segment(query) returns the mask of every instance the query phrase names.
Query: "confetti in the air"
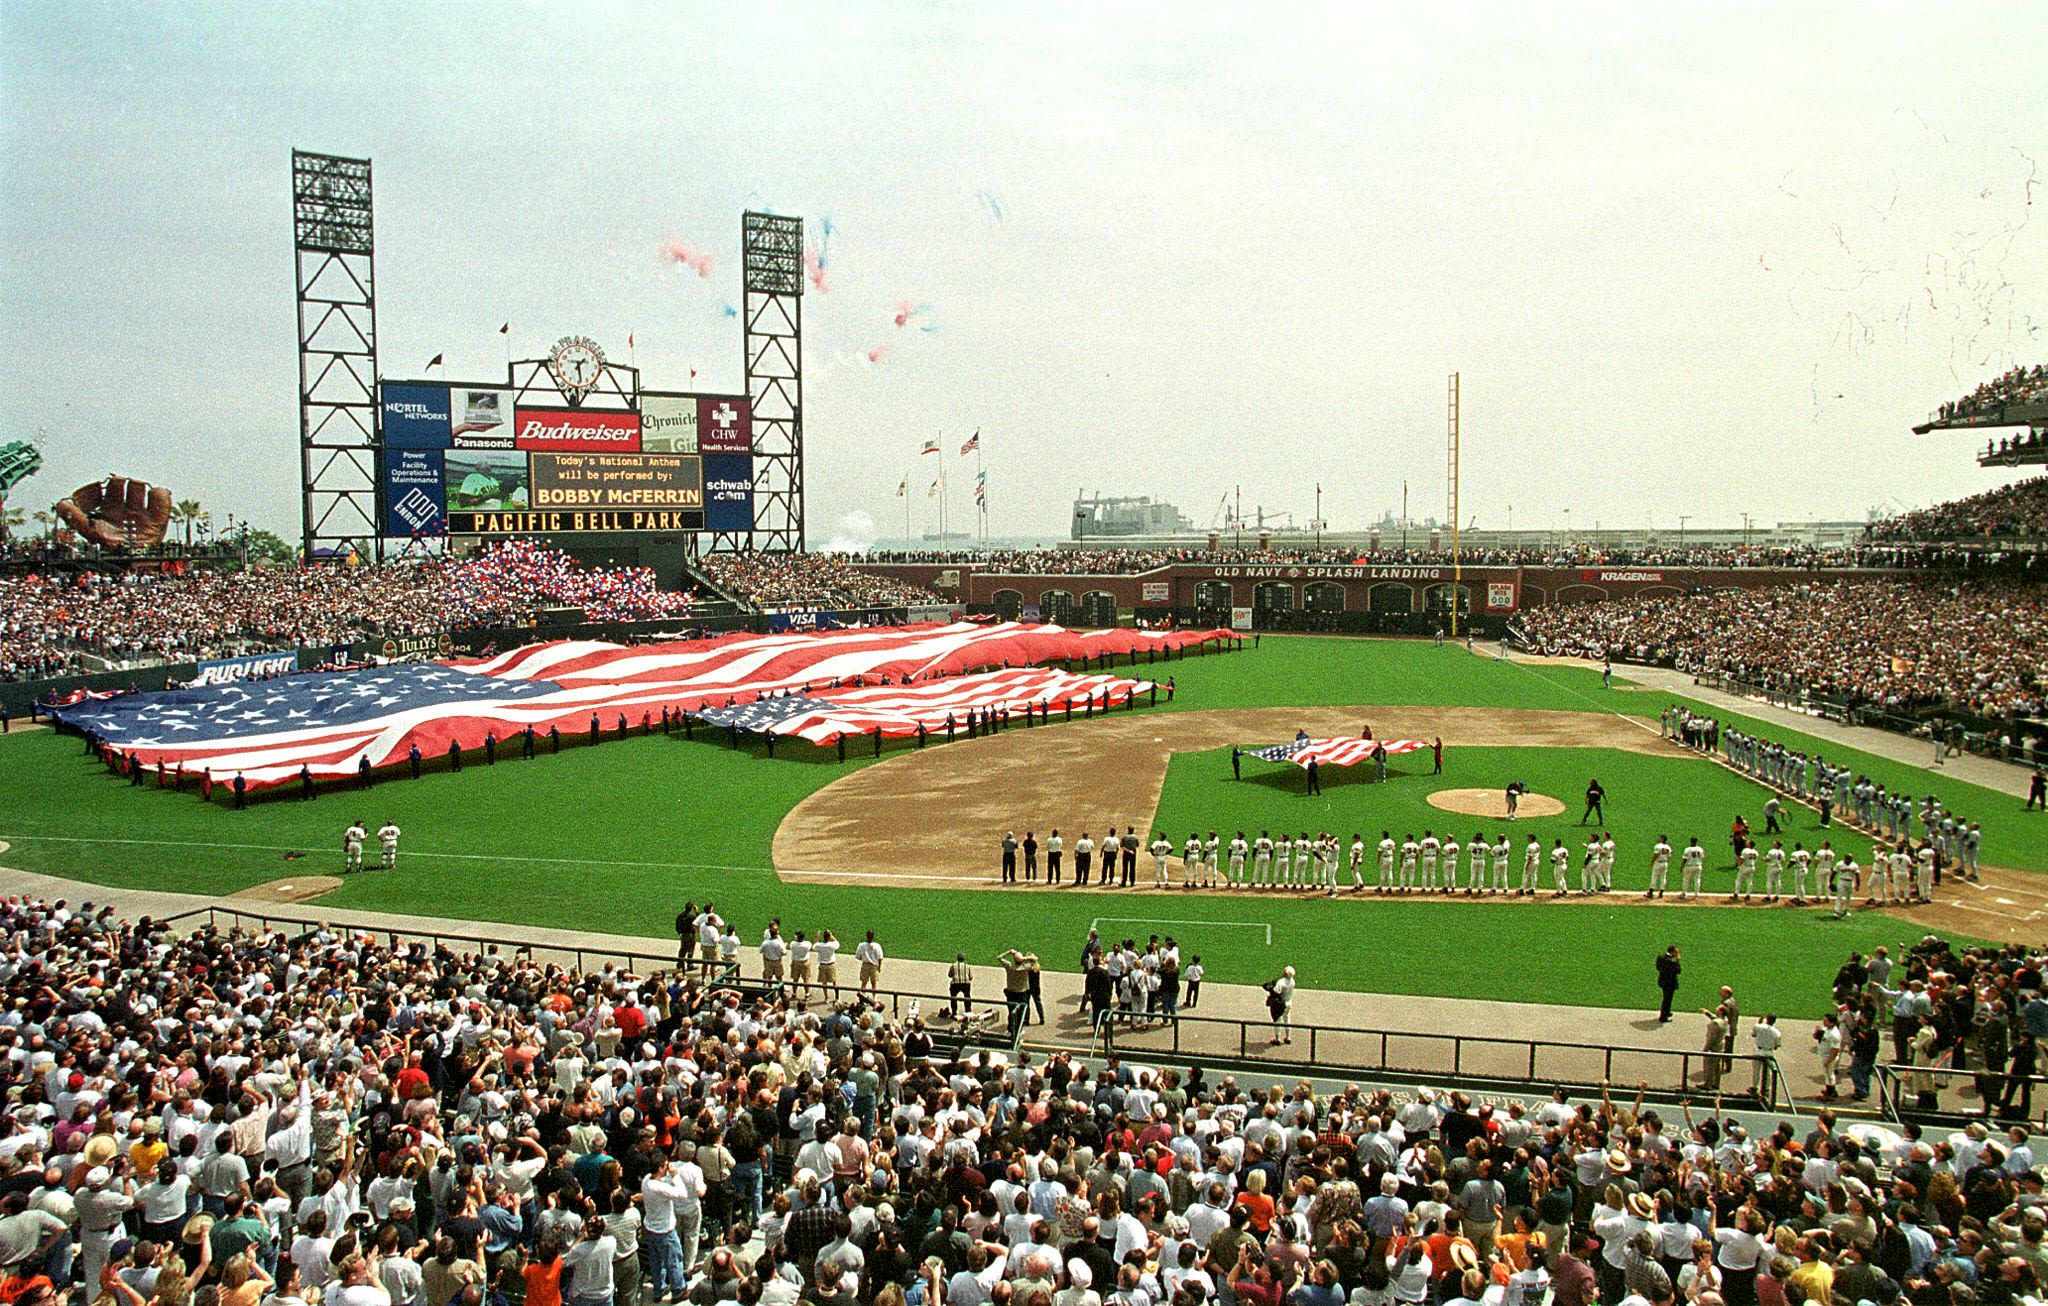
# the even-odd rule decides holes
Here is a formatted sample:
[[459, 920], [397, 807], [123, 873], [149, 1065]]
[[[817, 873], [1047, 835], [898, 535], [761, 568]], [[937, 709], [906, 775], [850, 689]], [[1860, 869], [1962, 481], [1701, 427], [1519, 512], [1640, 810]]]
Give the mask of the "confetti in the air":
[[872, 364], [879, 364], [890, 351], [890, 346], [884, 342], [876, 345], [865, 351], [866, 358]]
[[836, 227], [828, 216], [820, 219], [820, 238], [806, 245], [805, 260], [807, 277], [818, 292], [823, 293], [829, 290], [828, 270], [830, 263], [830, 243]]
[[712, 275], [712, 257], [708, 252], [697, 249], [686, 241], [671, 237], [661, 245], [660, 255], [663, 260], [695, 271], [700, 278], [707, 279]]
[[893, 318], [894, 325], [899, 328], [907, 326], [912, 319], [928, 312], [930, 305], [899, 298]]
[[1000, 224], [1006, 221], [1006, 212], [1004, 206], [998, 197], [986, 190], [974, 190], [971, 195], [980, 204], [986, 218], [993, 224]]
[[721, 303], [720, 309], [721, 315], [726, 318], [736, 318], [740, 315], [738, 308], [730, 302], [726, 301]]

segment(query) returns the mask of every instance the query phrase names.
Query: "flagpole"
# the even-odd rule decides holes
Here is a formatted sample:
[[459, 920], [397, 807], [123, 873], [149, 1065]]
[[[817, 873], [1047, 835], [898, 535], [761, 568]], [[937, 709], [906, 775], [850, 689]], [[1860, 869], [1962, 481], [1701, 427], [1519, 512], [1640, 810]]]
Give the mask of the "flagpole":
[[942, 551], [948, 547], [948, 509], [949, 487], [945, 471], [945, 460], [943, 455], [944, 441], [943, 431], [941, 427], [938, 436], [940, 462], [940, 510], [939, 541]]
[[907, 473], [900, 485], [899, 492], [904, 501], [904, 513], [905, 527], [904, 550], [907, 554], [914, 553], [914, 543], [911, 531], [911, 510], [907, 492], [908, 478]]
[[985, 473], [983, 467], [983, 452], [976, 429], [977, 491], [976, 495], [979, 521], [980, 543], [986, 549], [987, 539]]

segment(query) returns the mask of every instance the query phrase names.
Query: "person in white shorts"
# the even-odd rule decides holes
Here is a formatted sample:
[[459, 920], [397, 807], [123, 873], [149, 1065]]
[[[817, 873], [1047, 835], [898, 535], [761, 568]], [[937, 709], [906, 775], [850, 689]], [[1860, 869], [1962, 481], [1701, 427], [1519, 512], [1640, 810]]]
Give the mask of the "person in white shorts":
[[1206, 887], [1215, 888], [1218, 883], [1221, 842], [1216, 831], [1212, 829], [1208, 834], [1203, 846], [1203, 873], [1202, 880]]
[[344, 874], [359, 872], [362, 868], [362, 847], [367, 834], [363, 821], [359, 819], [351, 824], [344, 833]]
[[1533, 896], [1538, 888], [1542, 855], [1542, 849], [1538, 836], [1530, 835], [1525, 846], [1523, 866], [1519, 894]]
[[1443, 889], [1446, 894], [1455, 894], [1458, 886], [1459, 859], [1462, 848], [1454, 833], [1446, 835], [1440, 850], [1440, 854], [1443, 871]]
[[877, 990], [883, 964], [886, 958], [884, 950], [875, 937], [874, 931], [868, 930], [864, 940], [856, 947], [855, 955], [860, 967], [858, 982], [861, 989], [872, 991]]
[[1609, 831], [1603, 831], [1601, 837], [1600, 888], [1604, 891], [1611, 891], [1613, 887], [1613, 873], [1616, 856], [1616, 843]]
[[1550, 854], [1554, 883], [1554, 897], [1564, 897], [1569, 893], [1568, 880], [1571, 858], [1571, 854], [1561, 837], [1556, 839]]
[[818, 985], [826, 1002], [835, 1001], [838, 995], [837, 959], [840, 948], [838, 940], [829, 930], [821, 930], [813, 946], [813, 960], [816, 966]]
[[1703, 883], [1705, 852], [1695, 835], [1689, 842], [1681, 855], [1682, 895], [1695, 900], [1699, 897]]
[[1404, 892], [1412, 891], [1417, 885], [1417, 873], [1420, 844], [1410, 835], [1405, 838], [1401, 846], [1401, 854], [1399, 888]]
[[1832, 850], [1830, 841], [1824, 839], [1813, 856], [1815, 899], [1824, 900], [1834, 892], [1834, 869], [1838, 855]]
[[1390, 831], [1383, 829], [1382, 837], [1377, 846], [1377, 854], [1379, 878], [1378, 892], [1384, 894], [1392, 892], [1396, 887], [1395, 869], [1398, 846], [1392, 837]]
[[1803, 905], [1808, 900], [1808, 878], [1812, 860], [1810, 852], [1804, 849], [1803, 844], [1796, 841], [1793, 849], [1789, 856], [1792, 874], [1792, 899], [1794, 903]]
[[1161, 888], [1169, 887], [1170, 879], [1168, 859], [1172, 852], [1172, 843], [1159, 831], [1150, 846], [1150, 851], [1155, 863], [1155, 886]]
[[1333, 835], [1325, 834], [1320, 841], [1321, 859], [1320, 877], [1328, 897], [1336, 895], [1340, 861], [1342, 856], [1340, 840]]
[[1195, 887], [1202, 865], [1202, 846], [1200, 838], [1191, 831], [1183, 846], [1183, 853], [1181, 883], [1184, 890]]
[[1438, 862], [1441, 844], [1431, 831], [1426, 830], [1421, 845], [1421, 888], [1426, 892], [1436, 891], [1438, 885]]
[[1493, 892], [1499, 894], [1508, 892], [1509, 887], [1509, 859], [1513, 848], [1506, 832], [1501, 832], [1492, 848], [1493, 884]]
[[1274, 845], [1267, 831], [1263, 830], [1254, 845], [1255, 851], [1253, 876], [1251, 882], [1254, 887], [1264, 887], [1269, 881]]
[[1756, 872], [1759, 858], [1755, 845], [1745, 840], [1743, 848], [1738, 855], [1735, 879], [1729, 897], [1732, 902], [1739, 897], [1745, 900], [1753, 897]]
[[1295, 844], [1295, 870], [1294, 883], [1296, 887], [1314, 887], [1316, 873], [1317, 847], [1306, 831], [1302, 831]]
[[1653, 847], [1650, 870], [1650, 888], [1643, 894], [1646, 898], [1665, 895], [1668, 884], [1668, 877], [1673, 850], [1666, 837], [1661, 834]]
[[795, 1001], [800, 1005], [806, 1003], [811, 981], [813, 948], [804, 931], [798, 930], [789, 942], [790, 980], [790, 989]]
[[1765, 902], [1774, 902], [1783, 896], [1786, 854], [1780, 839], [1764, 856], [1765, 870]]
[[1239, 829], [1229, 846], [1228, 883], [1233, 887], [1242, 887], [1245, 882], [1245, 866], [1249, 849], [1249, 844], [1243, 831]]
[[1600, 841], [1596, 833], [1586, 844], [1580, 871], [1580, 891], [1583, 896], [1597, 891], [1599, 882]]
[[1901, 904], [1910, 902], [1913, 897], [1913, 860], [1911, 854], [1904, 843], [1898, 843], [1889, 855], [1894, 901]]

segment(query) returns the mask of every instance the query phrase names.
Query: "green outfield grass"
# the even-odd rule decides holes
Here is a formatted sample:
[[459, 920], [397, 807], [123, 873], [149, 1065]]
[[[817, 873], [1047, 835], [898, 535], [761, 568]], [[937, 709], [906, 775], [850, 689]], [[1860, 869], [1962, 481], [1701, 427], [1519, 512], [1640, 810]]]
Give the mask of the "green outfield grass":
[[[219, 894], [284, 877], [338, 870], [340, 829], [354, 816], [405, 828], [401, 872], [358, 876], [320, 902], [358, 908], [663, 937], [683, 899], [712, 897], [748, 933], [777, 913], [793, 928], [831, 927], [844, 938], [875, 927], [896, 956], [989, 960], [1004, 946], [1032, 947], [1060, 969], [1075, 966], [1087, 924], [1101, 917], [1106, 933], [1175, 932], [1220, 981], [1259, 981], [1292, 962], [1309, 986], [1637, 1008], [1651, 996], [1649, 956], [1670, 941], [1687, 947], [1689, 973], [1740, 985], [1757, 1005], [1815, 1015], [1844, 952], [1903, 940], [1912, 927], [1872, 914], [1837, 923], [1814, 911], [1642, 908], [1613, 903], [1537, 904], [1286, 900], [1035, 890], [969, 897], [958, 891], [784, 884], [767, 870], [773, 830], [795, 802], [867, 760], [838, 763], [829, 750], [779, 748], [780, 757], [657, 735], [439, 774], [299, 800], [264, 800], [242, 812], [114, 780], [69, 738], [41, 732], [0, 739], [0, 833], [8, 865], [101, 883]], [[1577, 797], [1593, 767], [1612, 795], [1620, 886], [1641, 882], [1653, 834], [1700, 835], [1716, 868], [1728, 865], [1726, 826], [1739, 809], [1760, 829], [1761, 790], [1698, 759], [1646, 757], [1600, 749], [1451, 749], [1447, 777], [1406, 776], [1384, 787], [1331, 782], [1322, 815], [1308, 820], [1293, 767], [1231, 783], [1227, 753], [1176, 758], [1160, 813], [1171, 837], [1235, 821], [1352, 828], [1446, 823], [1421, 801], [1432, 787], [1502, 784], [1506, 770], [1573, 805], [1565, 818], [1518, 823], [1546, 838], [1578, 818]], [[1269, 637], [1258, 650], [1139, 667], [1176, 677], [1175, 711], [1262, 705], [1422, 704], [1654, 712], [1661, 700], [1601, 690], [1597, 673], [1571, 668], [1526, 668], [1412, 642]], [[2023, 846], [2016, 801], [1943, 780], [1961, 809], [1984, 812], [1987, 848]], [[1794, 814], [1798, 837], [1811, 836], [1812, 815]], [[1728, 872], [1714, 870], [1708, 887], [1726, 887]]]

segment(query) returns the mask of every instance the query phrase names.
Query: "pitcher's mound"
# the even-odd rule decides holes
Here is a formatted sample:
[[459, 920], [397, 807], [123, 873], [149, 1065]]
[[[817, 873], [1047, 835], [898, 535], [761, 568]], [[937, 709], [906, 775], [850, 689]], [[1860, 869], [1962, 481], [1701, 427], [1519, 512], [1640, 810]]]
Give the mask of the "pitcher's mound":
[[340, 887], [343, 882], [337, 876], [309, 874], [276, 880], [248, 887], [233, 894], [229, 897], [275, 903], [297, 903], [315, 898]]
[[[1427, 801], [1434, 807], [1456, 813], [1491, 819], [1506, 819], [1507, 811], [1505, 793], [1500, 789], [1446, 789], [1429, 794]], [[1525, 792], [1519, 799], [1517, 817], [1530, 818], [1554, 816], [1566, 811], [1563, 802], [1549, 796]]]

